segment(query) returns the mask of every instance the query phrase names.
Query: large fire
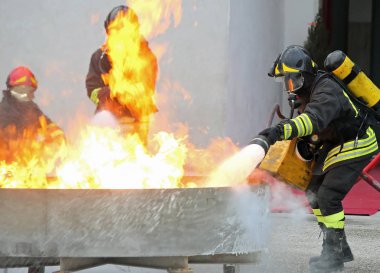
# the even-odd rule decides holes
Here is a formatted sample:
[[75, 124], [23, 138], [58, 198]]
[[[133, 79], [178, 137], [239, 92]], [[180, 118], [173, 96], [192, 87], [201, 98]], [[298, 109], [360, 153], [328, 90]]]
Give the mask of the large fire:
[[11, 188], [127, 188], [131, 189], [144, 188], [164, 188], [201, 186], [192, 180], [186, 181], [183, 177], [186, 171], [196, 175], [206, 175], [226, 156], [238, 149], [230, 140], [222, 139], [214, 140], [208, 149], [199, 149], [192, 145], [185, 134], [180, 135], [162, 131], [157, 133], [147, 141], [150, 118], [157, 110], [155, 98], [155, 85], [158, 69], [156, 56], [149, 50], [145, 37], [153, 37], [165, 32], [173, 18], [175, 27], [182, 17], [181, 0], [140, 0], [131, 2], [133, 9], [143, 18], [139, 18], [131, 9], [124, 13], [120, 13], [109, 26], [107, 32], [108, 36], [105, 44], [112, 66], [110, 73], [102, 75], [105, 82], [109, 84], [112, 97], [117, 99], [123, 106], [127, 107], [140, 124], [134, 132], [127, 132], [120, 126], [99, 126], [89, 125], [83, 126], [75, 141], [51, 145], [38, 139], [24, 139], [17, 145], [25, 145], [27, 152], [22, 153], [12, 162], [0, 161], [0, 187]]
[[183, 166], [186, 155], [186, 147], [177, 140], [170, 134], [165, 132], [161, 132], [155, 135], [152, 141], [152, 152], [148, 152], [138, 136], [134, 134], [123, 136], [120, 131], [107, 128], [88, 127], [81, 139], [77, 149], [73, 149], [68, 157], [72, 157], [61, 165], [57, 171], [57, 175], [59, 179], [58, 187], [69, 188], [169, 188], [181, 186], [181, 179], [183, 175]]

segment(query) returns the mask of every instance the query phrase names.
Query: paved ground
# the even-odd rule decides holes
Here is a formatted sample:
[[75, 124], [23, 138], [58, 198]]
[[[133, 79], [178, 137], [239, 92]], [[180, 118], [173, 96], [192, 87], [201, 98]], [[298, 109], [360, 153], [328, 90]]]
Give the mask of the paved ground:
[[[235, 273], [303, 273], [308, 272], [308, 261], [309, 257], [320, 253], [322, 238], [318, 238], [319, 234], [319, 229], [316, 224], [312, 215], [298, 214], [275, 213], [271, 215], [271, 230], [269, 238], [268, 251], [263, 254], [263, 258], [260, 264], [256, 265], [240, 265]], [[380, 272], [380, 211], [376, 215], [370, 216], [346, 216], [347, 222], [346, 231], [348, 239], [355, 256], [355, 261], [346, 264], [344, 273], [376, 273]], [[167, 271], [121, 266], [108, 265], [86, 270], [78, 271], [81, 273], [120, 273], [124, 272], [133, 273], [164, 273]], [[222, 265], [191, 265], [195, 273], [223, 273]], [[26, 273], [27, 269], [8, 269], [8, 271], [0, 269], [0, 273]], [[50, 273], [58, 269], [57, 267], [47, 267], [45, 273]]]

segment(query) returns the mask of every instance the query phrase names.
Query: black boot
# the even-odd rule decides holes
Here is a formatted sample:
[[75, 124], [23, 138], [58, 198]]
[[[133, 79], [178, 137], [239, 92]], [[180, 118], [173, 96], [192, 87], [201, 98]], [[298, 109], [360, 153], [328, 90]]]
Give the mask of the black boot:
[[343, 270], [344, 267], [342, 246], [343, 236], [344, 233], [342, 229], [338, 229], [326, 228], [325, 231], [325, 240], [323, 249], [320, 258], [315, 262], [314, 262], [309, 265], [311, 273], [328, 273]]
[[354, 260], [354, 257], [349, 245], [348, 244], [346, 236], [344, 229], [343, 230], [343, 237], [342, 244], [343, 258], [343, 262], [349, 262]]
[[318, 222], [318, 224], [321, 230], [322, 235], [323, 235], [322, 252], [320, 256], [314, 256], [309, 259], [309, 266], [312, 263], [317, 262], [319, 259], [323, 254], [325, 248], [326, 234], [326, 230], [325, 232], [326, 228], [325, 225], [322, 223]]
[[[346, 235], [343, 228], [342, 250], [343, 252], [343, 261], [344, 263], [349, 262], [354, 260], [354, 257], [346, 238]], [[321, 256], [315, 256], [310, 258], [309, 263], [310, 264], [317, 261], [323, 255], [323, 251], [325, 244], [325, 238], [326, 238], [325, 234], [326, 228], [324, 224], [320, 223], [318, 223], [321, 229], [322, 234], [323, 232], [323, 236], [322, 251]]]

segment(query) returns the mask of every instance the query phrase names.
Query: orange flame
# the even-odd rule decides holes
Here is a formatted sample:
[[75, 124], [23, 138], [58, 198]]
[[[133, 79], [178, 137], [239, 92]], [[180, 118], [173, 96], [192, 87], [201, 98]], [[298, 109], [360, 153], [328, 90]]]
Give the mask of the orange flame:
[[55, 137], [51, 137], [55, 134], [56, 127], [52, 132], [52, 127], [48, 126], [44, 117], [40, 117], [39, 122], [39, 128], [37, 129], [32, 126], [24, 129], [22, 133], [18, 135], [15, 126], [9, 126], [1, 131], [1, 136], [2, 144], [0, 148], [0, 187], [7, 188], [45, 188], [49, 187], [49, 177], [54, 171], [56, 162], [65, 157], [66, 151], [66, 143], [60, 134]]
[[107, 30], [108, 36], [106, 44], [107, 50], [107, 54], [110, 59], [112, 67], [108, 75], [103, 75], [104, 81], [109, 84], [111, 91], [111, 97], [116, 99], [130, 110], [133, 116], [139, 120], [157, 111], [156, 105], [154, 97], [156, 77], [157, 77], [157, 62], [156, 58], [150, 49], [148, 43], [140, 33], [139, 28], [139, 22], [137, 16], [132, 9], [128, 9], [127, 12], [122, 11], [118, 13], [116, 17], [110, 24]]
[[69, 155], [65, 162], [58, 168], [57, 173], [60, 181], [58, 187], [69, 188], [167, 188], [180, 187], [183, 174], [183, 166], [187, 151], [185, 145], [175, 139], [172, 134], [162, 132], [156, 135], [153, 140], [151, 152], [147, 151], [137, 135], [130, 135], [124, 136], [117, 130], [106, 128], [89, 127], [84, 131], [82, 131], [81, 142], [75, 145], [76, 148], [69, 151]]
[[[159, 132], [154, 136], [147, 149], [136, 134], [124, 135], [116, 129], [88, 126], [82, 130], [77, 142], [70, 145], [50, 146], [31, 139], [17, 144], [24, 147], [17, 158], [11, 162], [0, 161], [0, 187], [7, 188], [110, 188], [117, 189], [126, 188], [130, 189], [153, 188], [201, 187], [203, 182], [199, 178], [207, 176], [224, 158], [238, 149], [229, 139], [214, 139], [206, 149], [201, 149], [188, 142], [185, 137], [175, 137], [173, 133]], [[186, 171], [187, 177], [182, 179]]]
[[170, 26], [173, 21], [174, 28], [178, 26], [181, 20], [182, 16], [182, 0], [148, 0], [150, 1], [142, 0], [133, 0], [128, 4], [139, 16], [141, 23], [140, 30], [143, 36], [147, 38], [152, 38], [158, 36], [166, 31]]

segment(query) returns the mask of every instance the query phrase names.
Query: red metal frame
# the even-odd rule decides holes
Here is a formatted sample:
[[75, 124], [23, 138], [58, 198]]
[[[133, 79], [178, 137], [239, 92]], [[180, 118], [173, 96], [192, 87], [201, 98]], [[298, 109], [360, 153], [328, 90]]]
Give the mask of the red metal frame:
[[372, 159], [370, 163], [364, 168], [361, 174], [361, 178], [364, 180], [374, 188], [378, 191], [380, 192], [380, 182], [368, 173], [373, 169], [373, 168], [379, 164], [380, 158], [380, 153], [376, 155], [374, 159]]

